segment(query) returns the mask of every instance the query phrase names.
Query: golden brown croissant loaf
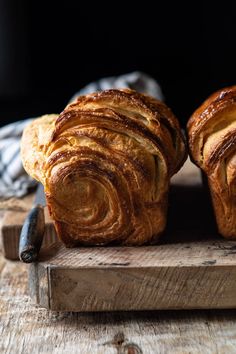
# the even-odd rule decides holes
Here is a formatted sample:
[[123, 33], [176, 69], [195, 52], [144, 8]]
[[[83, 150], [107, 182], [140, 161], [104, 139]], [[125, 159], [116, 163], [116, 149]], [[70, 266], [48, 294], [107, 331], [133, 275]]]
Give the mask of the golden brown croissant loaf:
[[48, 206], [54, 220], [59, 237], [68, 247], [76, 245], [98, 245], [105, 244], [140, 245], [146, 243], [154, 243], [166, 225], [167, 196], [170, 178], [182, 165], [186, 157], [184, 141], [176, 118], [166, 105], [150, 97], [131, 90], [108, 90], [102, 92], [79, 97], [77, 101], [71, 104], [57, 117], [55, 115], [45, 116], [36, 120], [25, 129], [22, 140], [22, 159], [26, 172], [44, 184]]
[[236, 238], [236, 86], [232, 86], [218, 91], [209, 97], [193, 114], [188, 123], [189, 146], [193, 161], [204, 171], [207, 176], [210, 189], [218, 227], [220, 233], [227, 238]]

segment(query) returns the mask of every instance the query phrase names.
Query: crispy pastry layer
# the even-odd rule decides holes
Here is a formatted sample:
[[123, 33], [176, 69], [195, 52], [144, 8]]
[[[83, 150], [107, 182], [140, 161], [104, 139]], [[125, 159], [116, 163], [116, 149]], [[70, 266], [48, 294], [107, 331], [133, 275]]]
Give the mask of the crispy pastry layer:
[[236, 239], [236, 86], [232, 86], [218, 91], [210, 96], [193, 114], [188, 123], [189, 146], [193, 162], [194, 162], [204, 171], [207, 176], [219, 231], [224, 237]]
[[110, 243], [128, 245], [141, 245], [145, 243], [154, 243], [166, 226], [167, 196], [170, 177], [179, 170], [186, 158], [185, 143], [177, 120], [169, 108], [161, 102], [131, 90], [108, 90], [102, 92], [80, 97], [66, 108], [58, 117], [54, 115], [44, 116], [36, 120], [25, 129], [22, 140], [22, 158], [25, 169], [32, 176], [44, 184], [48, 206], [53, 218], [59, 236], [68, 247], [82, 244], [87, 245], [102, 245]]

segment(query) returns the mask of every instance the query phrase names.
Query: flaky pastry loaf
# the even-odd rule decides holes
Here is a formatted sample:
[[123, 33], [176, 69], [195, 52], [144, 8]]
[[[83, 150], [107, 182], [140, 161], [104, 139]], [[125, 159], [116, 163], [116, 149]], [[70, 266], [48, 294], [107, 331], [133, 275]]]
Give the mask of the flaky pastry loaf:
[[231, 86], [218, 91], [210, 96], [193, 114], [188, 123], [188, 128], [189, 146], [192, 159], [204, 172], [207, 177], [210, 190], [219, 232], [226, 238], [236, 239], [236, 86]]
[[128, 89], [122, 90], [109, 90], [80, 97], [66, 108], [59, 116], [49, 115], [38, 118], [25, 129], [22, 139], [21, 149], [22, 159], [26, 171], [44, 185], [48, 207], [54, 221], [59, 236], [66, 246], [118, 244], [127, 245], [139, 245], [156, 242], [166, 225], [167, 199], [170, 177], [179, 170], [186, 158], [186, 152], [184, 140], [177, 120], [169, 108], [163, 103], [155, 99]]

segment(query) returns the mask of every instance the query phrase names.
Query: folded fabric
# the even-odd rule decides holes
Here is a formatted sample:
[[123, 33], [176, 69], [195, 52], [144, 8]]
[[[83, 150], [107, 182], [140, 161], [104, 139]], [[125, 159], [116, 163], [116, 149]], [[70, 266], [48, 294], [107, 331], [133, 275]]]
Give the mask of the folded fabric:
[[[37, 182], [27, 175], [22, 166], [20, 155], [20, 141], [22, 133], [25, 127], [33, 118], [32, 118], [10, 124], [0, 129], [0, 198], [21, 197], [28, 193], [29, 189], [36, 186]], [[138, 71], [116, 77], [103, 78], [86, 86], [75, 94], [70, 101], [71, 102], [81, 95], [93, 92], [114, 88], [130, 88], [142, 93], [146, 93], [160, 100], [163, 100], [163, 96], [160, 87], [156, 81], [145, 73], [139, 72]]]
[[0, 129], [0, 197], [3, 198], [16, 197], [20, 197], [28, 193], [29, 188], [36, 185], [36, 181], [35, 181], [25, 173], [24, 169], [23, 169], [20, 157], [20, 141], [23, 130], [28, 123], [33, 119], [28, 119], [21, 121], [10, 124]]
[[71, 98], [70, 102], [74, 101], [78, 96], [94, 92], [101, 91], [113, 88], [117, 89], [122, 88], [128, 88], [133, 89], [141, 93], [145, 93], [150, 95], [160, 100], [164, 100], [162, 92], [160, 87], [156, 80], [144, 73], [137, 71], [131, 73], [113, 77], [103, 78], [95, 82], [89, 84], [79, 91]]

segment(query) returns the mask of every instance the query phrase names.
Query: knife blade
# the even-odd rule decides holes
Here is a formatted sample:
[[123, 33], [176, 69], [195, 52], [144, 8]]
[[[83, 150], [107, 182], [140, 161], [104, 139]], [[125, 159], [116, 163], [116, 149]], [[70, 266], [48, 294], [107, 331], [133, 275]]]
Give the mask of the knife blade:
[[44, 189], [42, 184], [40, 183], [37, 189], [34, 203], [32, 208], [28, 214], [23, 225], [20, 236], [19, 245], [19, 256], [20, 260], [26, 263], [31, 263], [37, 260], [38, 255], [42, 244], [45, 227], [45, 223], [44, 208], [46, 204]]

